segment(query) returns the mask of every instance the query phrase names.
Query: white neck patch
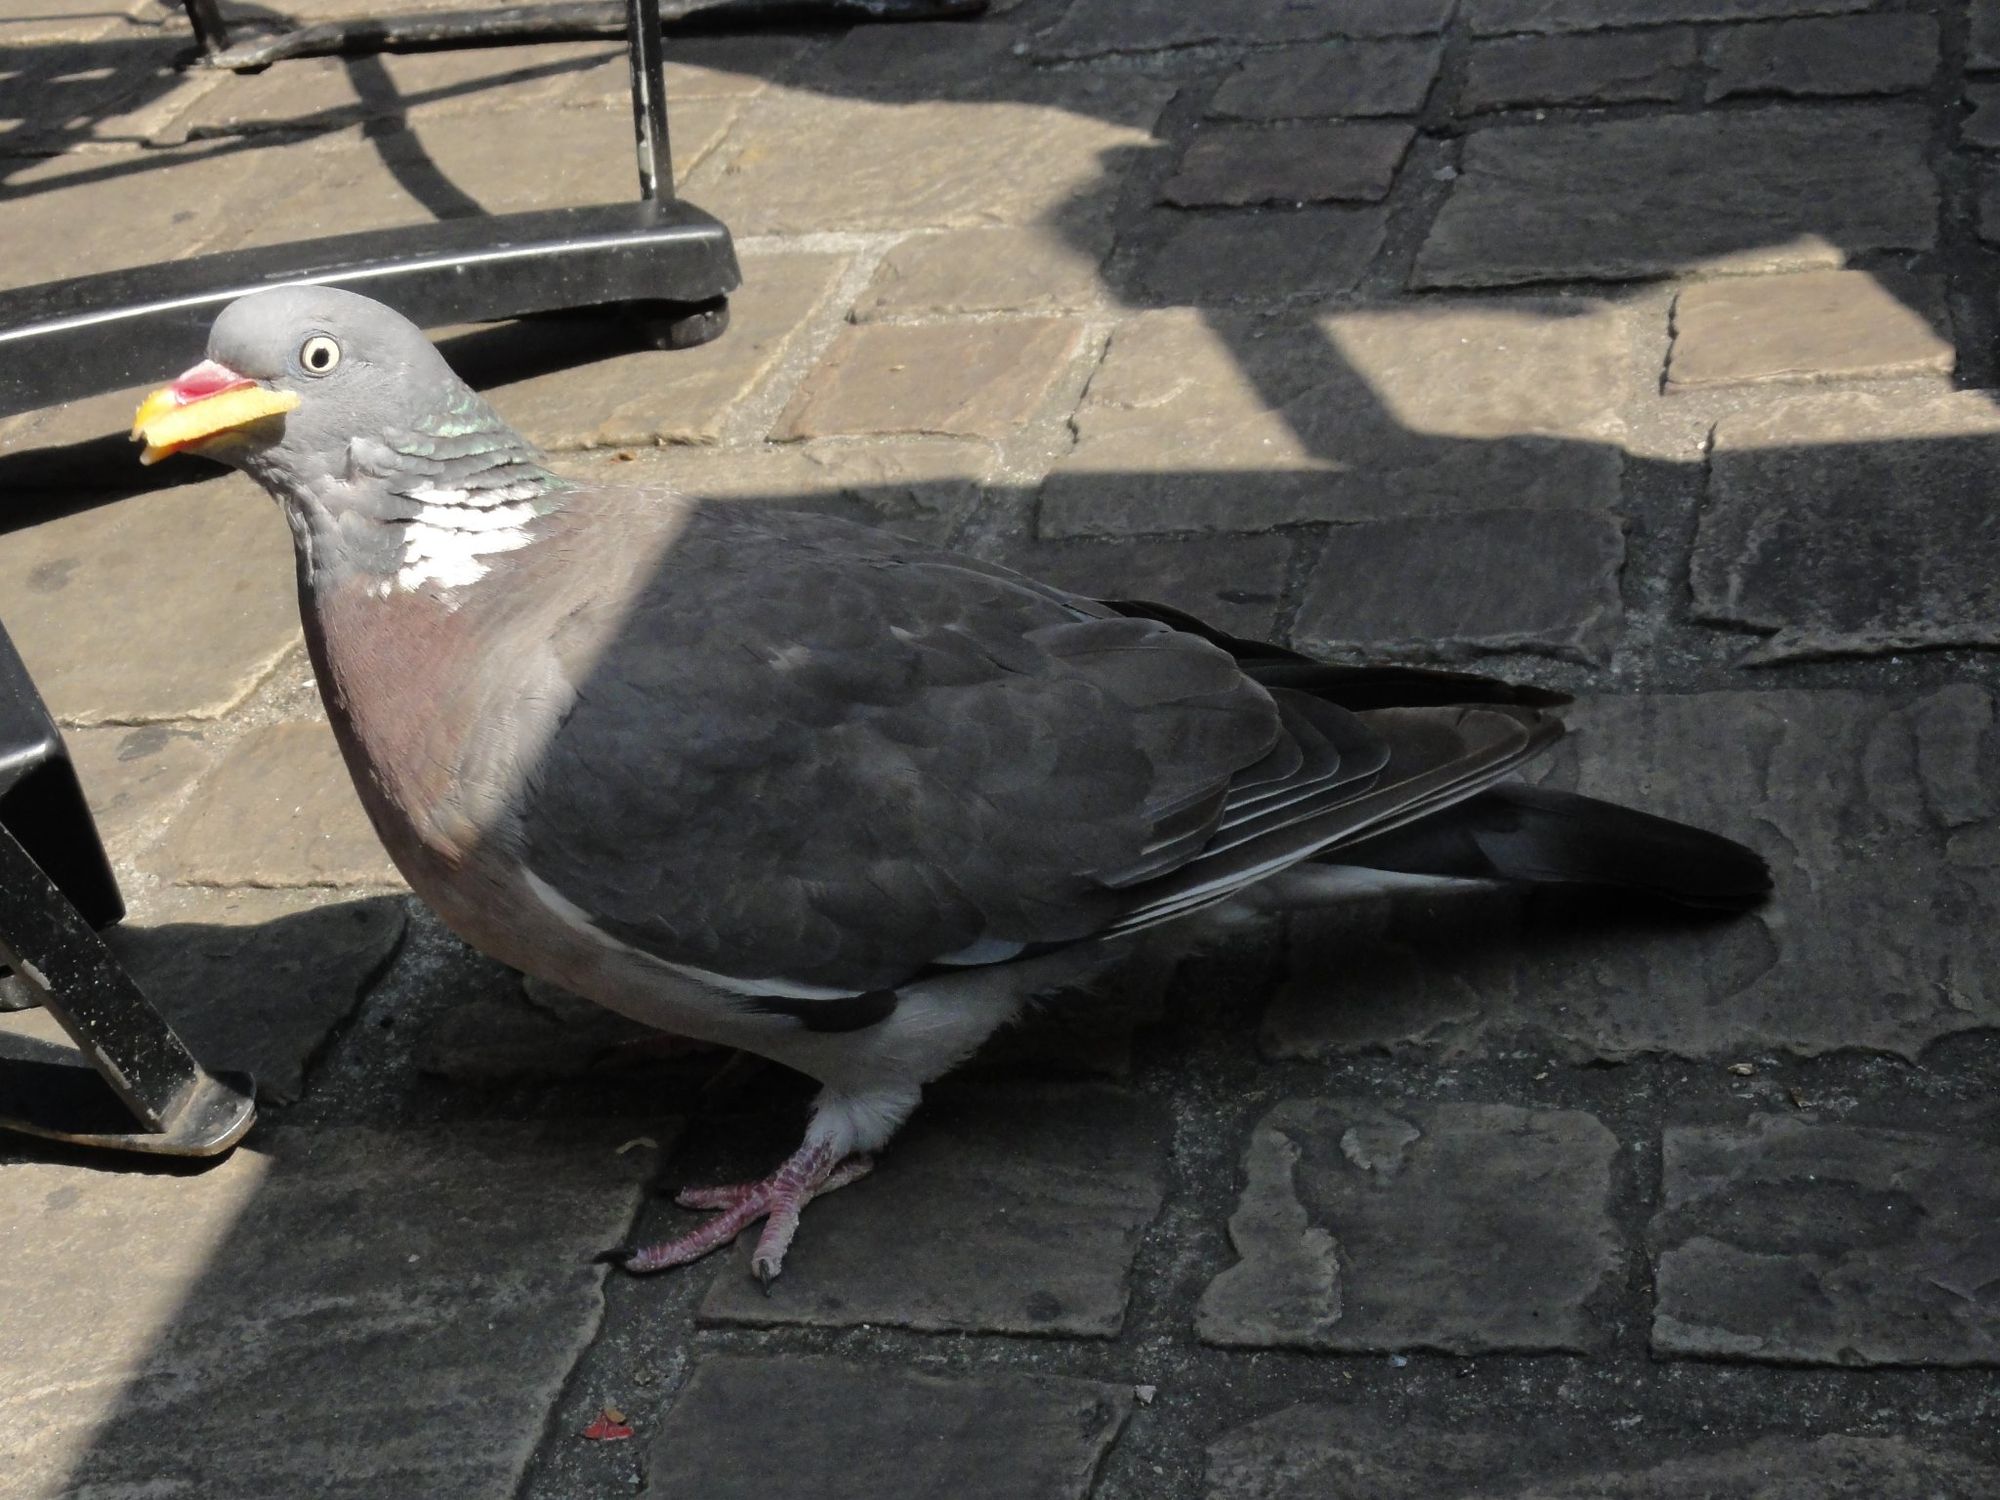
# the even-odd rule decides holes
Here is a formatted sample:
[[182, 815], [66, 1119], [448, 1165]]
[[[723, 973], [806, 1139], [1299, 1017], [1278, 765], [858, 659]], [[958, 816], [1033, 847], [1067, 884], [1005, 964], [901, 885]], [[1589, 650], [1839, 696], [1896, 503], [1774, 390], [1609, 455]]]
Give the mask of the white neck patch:
[[477, 493], [420, 486], [408, 496], [418, 504], [418, 515], [405, 526], [401, 563], [394, 585], [407, 591], [429, 584], [448, 591], [476, 582], [490, 571], [484, 557], [525, 547], [532, 539], [526, 528], [538, 513], [530, 500], [540, 489], [533, 484], [519, 484]]

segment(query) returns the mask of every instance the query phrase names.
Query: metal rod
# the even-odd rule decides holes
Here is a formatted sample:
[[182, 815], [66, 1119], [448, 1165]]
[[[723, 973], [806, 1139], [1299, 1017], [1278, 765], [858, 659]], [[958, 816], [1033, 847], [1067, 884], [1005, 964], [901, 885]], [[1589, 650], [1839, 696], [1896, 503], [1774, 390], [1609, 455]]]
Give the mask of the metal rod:
[[641, 200], [658, 201], [675, 197], [664, 83], [664, 50], [659, 0], [629, 0], [628, 40], [640, 194]]

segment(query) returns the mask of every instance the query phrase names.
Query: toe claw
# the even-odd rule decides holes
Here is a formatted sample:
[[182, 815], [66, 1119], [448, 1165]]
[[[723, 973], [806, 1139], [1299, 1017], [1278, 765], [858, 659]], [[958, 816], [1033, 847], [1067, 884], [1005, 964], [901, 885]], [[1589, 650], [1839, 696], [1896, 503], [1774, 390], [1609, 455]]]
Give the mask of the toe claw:
[[597, 1253], [591, 1259], [592, 1264], [608, 1264], [625, 1267], [636, 1252], [636, 1247], [631, 1245], [621, 1245], [608, 1248]]
[[761, 1257], [753, 1258], [752, 1269], [766, 1297], [771, 1296], [772, 1288], [780, 1273], [781, 1266]]

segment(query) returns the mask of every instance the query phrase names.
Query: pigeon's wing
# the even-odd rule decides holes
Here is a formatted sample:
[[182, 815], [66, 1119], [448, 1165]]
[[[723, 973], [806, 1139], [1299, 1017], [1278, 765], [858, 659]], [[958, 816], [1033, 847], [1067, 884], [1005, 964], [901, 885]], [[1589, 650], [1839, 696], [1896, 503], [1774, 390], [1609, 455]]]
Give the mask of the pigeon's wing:
[[1126, 904], [1120, 888], [1156, 863], [1161, 842], [1195, 836], [1221, 814], [1232, 778], [1272, 756], [1288, 733], [1284, 714], [1223, 650], [1152, 621], [1125, 618], [1004, 572], [815, 517], [723, 505], [697, 509], [643, 587], [608, 606], [623, 611], [616, 628], [574, 652], [558, 639], [572, 705], [540, 756], [522, 805], [522, 858], [534, 875], [617, 939], [760, 994], [856, 993], [897, 985], [930, 964], [1074, 940], [1109, 924]]
[[618, 601], [619, 626], [578, 651], [555, 639], [571, 703], [531, 774], [521, 810], [521, 854], [533, 875], [608, 935], [751, 994], [834, 998], [893, 988], [934, 966], [993, 962], [1180, 914], [1330, 844], [1470, 791], [1544, 742], [1551, 732], [1527, 708], [1360, 714], [1305, 691], [1261, 686], [1218, 641], [976, 563], [820, 518], [726, 506], [696, 509], [650, 581]]

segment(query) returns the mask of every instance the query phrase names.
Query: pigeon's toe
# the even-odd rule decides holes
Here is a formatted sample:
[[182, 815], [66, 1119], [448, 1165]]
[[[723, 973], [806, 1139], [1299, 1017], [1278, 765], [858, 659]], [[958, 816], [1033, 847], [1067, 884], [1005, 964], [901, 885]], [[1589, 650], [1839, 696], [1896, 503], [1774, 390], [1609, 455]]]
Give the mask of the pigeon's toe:
[[726, 1211], [736, 1208], [752, 1196], [768, 1190], [770, 1183], [769, 1179], [756, 1182], [708, 1187], [686, 1187], [675, 1193], [675, 1202], [680, 1207], [697, 1210]]
[[714, 1217], [681, 1236], [633, 1251], [622, 1263], [628, 1272], [642, 1274], [692, 1262], [733, 1241], [742, 1230], [761, 1219], [765, 1222], [752, 1261], [752, 1272], [767, 1289], [782, 1270], [784, 1257], [797, 1231], [801, 1210], [814, 1198], [854, 1182], [872, 1168], [872, 1158], [858, 1154], [837, 1160], [826, 1146], [808, 1142], [769, 1177], [754, 1182], [707, 1188], [684, 1188], [675, 1198], [680, 1207], [714, 1210]]

